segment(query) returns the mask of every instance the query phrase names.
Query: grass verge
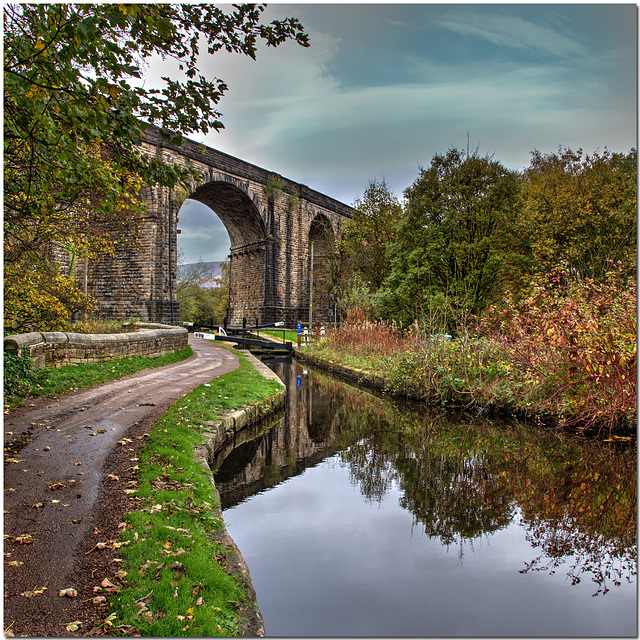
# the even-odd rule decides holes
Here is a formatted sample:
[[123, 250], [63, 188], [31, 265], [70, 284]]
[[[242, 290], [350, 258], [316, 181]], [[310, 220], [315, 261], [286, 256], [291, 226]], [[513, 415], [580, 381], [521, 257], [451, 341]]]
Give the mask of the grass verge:
[[201, 637], [238, 635], [241, 620], [239, 610], [247, 598], [238, 576], [228, 574], [223, 567], [228, 550], [212, 538], [225, 525], [216, 514], [209, 475], [200, 465], [194, 454], [194, 447], [201, 445], [206, 421], [218, 419], [226, 412], [264, 401], [282, 388], [277, 381], [267, 380], [239, 353], [240, 365], [238, 369], [197, 388], [180, 400], [156, 423], [137, 459], [132, 461], [137, 478], [126, 491], [132, 507], [121, 524], [119, 570], [111, 581], [110, 614], [103, 623], [104, 630], [112, 634], [173, 637], [178, 636], [196, 636]]
[[25, 367], [20, 367], [17, 381], [7, 377], [9, 361], [24, 359], [11, 358], [11, 354], [5, 354], [4, 409], [8, 410], [22, 404], [25, 398], [31, 396], [51, 395], [93, 386], [109, 381], [118, 379], [144, 369], [153, 368], [172, 364], [184, 360], [193, 354], [191, 347], [186, 347], [176, 353], [154, 358], [146, 358], [140, 357], [109, 362], [77, 365], [67, 365], [60, 368], [47, 368], [34, 371], [30, 371]]

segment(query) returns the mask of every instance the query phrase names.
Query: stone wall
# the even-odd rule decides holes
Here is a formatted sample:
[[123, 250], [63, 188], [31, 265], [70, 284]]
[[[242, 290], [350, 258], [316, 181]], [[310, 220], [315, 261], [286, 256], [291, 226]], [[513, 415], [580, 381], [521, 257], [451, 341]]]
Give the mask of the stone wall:
[[64, 365], [92, 363], [139, 357], [153, 358], [176, 352], [188, 345], [188, 331], [182, 327], [174, 327], [158, 324], [148, 324], [138, 323], [136, 332], [116, 334], [87, 334], [60, 332], [37, 332], [8, 336], [4, 338], [4, 350], [19, 355], [26, 355], [33, 359], [35, 370], [47, 367], [59, 368]]

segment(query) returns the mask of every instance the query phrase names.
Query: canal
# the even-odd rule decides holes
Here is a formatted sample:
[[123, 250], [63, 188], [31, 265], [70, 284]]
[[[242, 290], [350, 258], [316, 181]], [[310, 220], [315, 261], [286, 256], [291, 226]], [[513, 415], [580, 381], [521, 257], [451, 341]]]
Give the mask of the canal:
[[295, 362], [271, 364], [288, 388], [287, 404], [282, 418], [265, 434], [234, 449], [215, 472], [225, 523], [248, 564], [268, 636], [437, 636], [636, 636], [636, 450], [611, 443], [579, 441], [568, 435], [514, 422], [502, 422], [475, 415], [432, 412], [421, 406], [399, 404], [337, 381]]

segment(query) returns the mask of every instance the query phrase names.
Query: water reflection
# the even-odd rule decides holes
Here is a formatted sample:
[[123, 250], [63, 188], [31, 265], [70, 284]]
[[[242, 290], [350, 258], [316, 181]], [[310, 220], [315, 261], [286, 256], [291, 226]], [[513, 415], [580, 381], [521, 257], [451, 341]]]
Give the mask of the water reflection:
[[575, 585], [587, 574], [595, 583], [595, 596], [634, 578], [637, 565], [636, 528], [636, 448], [619, 449], [600, 442], [581, 442], [569, 436], [515, 423], [502, 423], [468, 415], [455, 416], [429, 412], [425, 408], [398, 404], [344, 384], [295, 363], [272, 365], [289, 389], [284, 416], [264, 435], [237, 448], [221, 465], [215, 477], [225, 510], [250, 495], [276, 484], [337, 453], [342, 463], [348, 466], [351, 481], [368, 501], [381, 502], [393, 487], [400, 488], [400, 505], [412, 515], [415, 528], [447, 545], [468, 545], [479, 537], [504, 529], [514, 521], [524, 528], [534, 553], [524, 562], [521, 572], [542, 571], [553, 573], [561, 568]]

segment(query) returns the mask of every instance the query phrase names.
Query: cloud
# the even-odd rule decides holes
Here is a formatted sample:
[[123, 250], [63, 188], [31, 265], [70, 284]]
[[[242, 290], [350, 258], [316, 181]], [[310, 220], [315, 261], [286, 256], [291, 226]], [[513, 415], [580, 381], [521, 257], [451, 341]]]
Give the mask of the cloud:
[[430, 21], [429, 28], [439, 28], [451, 31], [463, 36], [469, 36], [484, 40], [498, 46], [548, 54], [556, 56], [585, 56], [588, 52], [587, 48], [573, 38], [563, 35], [554, 29], [536, 24], [521, 17], [474, 11], [470, 13], [460, 12]]
[[[511, 167], [527, 167], [532, 149], [550, 152], [562, 145], [593, 151], [596, 147], [627, 151], [636, 138], [636, 82], [634, 26], [626, 27], [631, 11], [558, 6], [543, 9], [513, 5], [479, 7], [428, 5], [269, 5], [267, 19], [298, 14], [310, 35], [311, 47], [306, 50], [291, 42], [276, 48], [260, 47], [257, 60], [222, 52], [203, 58], [203, 70], [228, 82], [229, 89], [219, 105], [227, 129], [194, 138], [237, 157], [279, 173], [350, 204], [372, 178], [385, 176], [399, 193], [415, 179], [418, 164], [427, 165], [434, 154], [465, 145], [468, 131], [473, 145]], [[155, 76], [167, 71], [154, 66]]]

